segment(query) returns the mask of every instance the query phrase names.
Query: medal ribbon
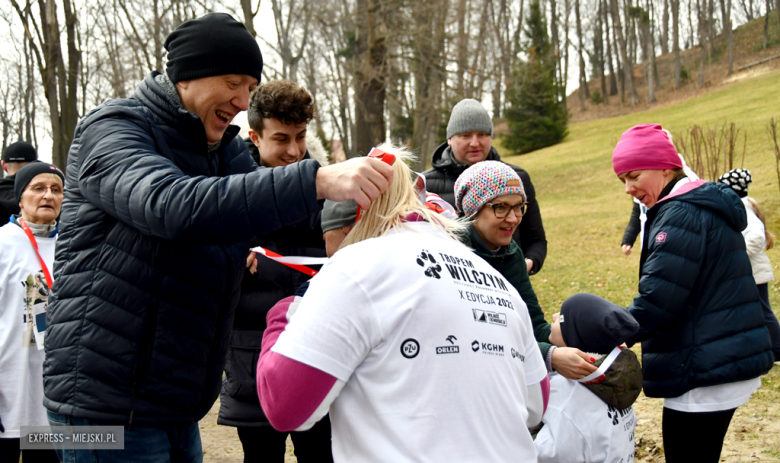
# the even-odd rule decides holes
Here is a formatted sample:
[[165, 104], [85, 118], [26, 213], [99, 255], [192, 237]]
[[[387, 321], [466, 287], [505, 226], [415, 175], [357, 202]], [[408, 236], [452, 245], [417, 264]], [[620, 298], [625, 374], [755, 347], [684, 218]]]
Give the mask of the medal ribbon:
[[29, 239], [37, 255], [39, 260], [49, 289], [51, 289], [53, 282], [51, 275], [39, 251], [36, 240], [31, 230], [24, 220], [25, 219], [19, 218], [19, 223], [21, 227], [24, 231]]
[[313, 277], [319, 272], [307, 266], [305, 265], [320, 265], [325, 263], [329, 259], [325, 258], [294, 256], [286, 257], [262, 247], [256, 247], [251, 249], [251, 251], [264, 255], [270, 259]]

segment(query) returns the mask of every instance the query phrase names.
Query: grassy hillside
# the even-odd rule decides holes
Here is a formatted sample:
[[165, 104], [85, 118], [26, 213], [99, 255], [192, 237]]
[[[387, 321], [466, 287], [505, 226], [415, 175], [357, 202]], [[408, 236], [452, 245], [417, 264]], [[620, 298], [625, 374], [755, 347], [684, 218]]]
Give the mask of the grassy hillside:
[[[748, 133], [745, 166], [754, 174], [750, 192], [767, 213], [770, 230], [780, 235], [780, 191], [775, 171], [774, 156], [766, 129], [770, 117], [780, 118], [780, 70], [732, 83], [677, 104], [634, 114], [573, 124], [565, 142], [553, 147], [521, 156], [510, 157], [498, 147], [505, 160], [527, 169], [532, 177], [541, 208], [549, 245], [548, 255], [543, 270], [531, 280], [549, 321], [566, 297], [579, 292], [591, 292], [626, 307], [636, 295], [639, 257], [638, 241], [634, 252], [626, 258], [620, 250], [620, 242], [632, 208], [632, 201], [610, 167], [612, 150], [623, 131], [638, 123], [660, 123], [675, 135], [695, 124], [705, 127], [721, 126], [725, 122], [734, 122]], [[739, 408], [727, 434], [721, 461], [729, 463], [760, 460], [780, 461], [780, 368], [776, 367], [762, 378], [763, 385], [746, 405]], [[634, 406], [638, 416], [637, 436], [637, 460], [664, 462], [661, 435], [661, 399], [647, 399], [643, 394]], [[778, 247], [768, 251], [776, 276], [780, 281], [780, 239]], [[780, 313], [779, 283], [770, 284], [770, 299], [776, 314]]]
[[[780, 72], [774, 72], [737, 82], [678, 104], [644, 112], [570, 125], [570, 135], [559, 145], [522, 156], [508, 157], [507, 161], [524, 167], [531, 174], [541, 206], [549, 244], [549, 251], [544, 270], [532, 280], [544, 307], [549, 311], [559, 306], [562, 300], [578, 291], [587, 291], [607, 297], [619, 304], [627, 305], [634, 296], [637, 277], [638, 251], [626, 258], [620, 251], [619, 245], [631, 211], [632, 203], [611, 168], [611, 153], [622, 132], [638, 123], [659, 123], [676, 135], [695, 124], [707, 127], [733, 122], [747, 132], [748, 139], [745, 166], [751, 170], [754, 180], [750, 192], [769, 215], [770, 230], [780, 232], [780, 192], [766, 126], [770, 117], [780, 117]], [[780, 263], [780, 252], [772, 250], [769, 254], [774, 263]], [[773, 306], [780, 309], [780, 300], [774, 292]]]

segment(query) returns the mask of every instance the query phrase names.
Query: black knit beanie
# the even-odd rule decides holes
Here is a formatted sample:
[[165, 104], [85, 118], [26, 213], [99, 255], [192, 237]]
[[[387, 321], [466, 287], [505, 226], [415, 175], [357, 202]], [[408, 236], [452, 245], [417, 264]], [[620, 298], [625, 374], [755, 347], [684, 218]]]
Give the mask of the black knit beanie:
[[21, 201], [21, 197], [25, 188], [37, 175], [46, 173], [58, 175], [64, 184], [65, 179], [62, 171], [57, 166], [40, 161], [34, 161], [17, 171], [14, 180], [14, 191], [17, 205]]
[[603, 354], [607, 354], [639, 331], [639, 324], [627, 310], [593, 294], [585, 293], [579, 293], [568, 298], [562, 304], [559, 318], [561, 331], [566, 346], [578, 348], [582, 351]]
[[211, 13], [195, 19], [184, 22], [168, 35], [165, 42], [165, 48], [168, 52], [166, 73], [173, 83], [181, 81], [220, 75], [232, 74], [249, 75], [260, 81], [263, 65], [262, 54], [256, 41], [243, 24], [226, 13]]
[[10, 145], [4, 150], [2, 158], [3, 162], [32, 162], [38, 159], [37, 153], [33, 145], [24, 141], [19, 141]]

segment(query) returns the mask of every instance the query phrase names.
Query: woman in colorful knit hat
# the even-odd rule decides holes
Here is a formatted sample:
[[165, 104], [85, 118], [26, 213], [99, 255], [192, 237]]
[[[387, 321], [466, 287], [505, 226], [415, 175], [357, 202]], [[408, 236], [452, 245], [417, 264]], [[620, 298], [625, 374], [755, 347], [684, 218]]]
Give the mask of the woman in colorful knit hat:
[[746, 245], [747, 252], [750, 259], [754, 278], [758, 289], [765, 322], [770, 334], [775, 363], [780, 362], [780, 324], [771, 307], [768, 294], [768, 283], [774, 280], [771, 263], [765, 251], [772, 248], [774, 244], [774, 236], [766, 227], [765, 214], [753, 197], [748, 196], [748, 189], [753, 180], [749, 169], [738, 168], [725, 173], [717, 181], [727, 185], [737, 193], [746, 209], [748, 225], [742, 232]]
[[747, 224], [745, 209], [738, 196], [725, 185], [688, 178], [683, 171], [680, 157], [659, 124], [642, 124], [626, 130], [614, 150], [612, 159], [615, 173], [625, 185], [625, 191], [648, 207], [642, 251], [638, 294], [628, 309], [640, 325], [639, 331], [626, 342], [629, 346], [642, 341], [644, 391], [647, 396], [664, 398], [663, 437], [667, 462], [718, 462], [726, 432], [736, 408], [748, 401], [761, 382], [759, 377], [772, 367], [773, 357], [769, 335], [764, 323], [759, 297], [741, 231]]
[[522, 250], [512, 238], [513, 233], [522, 220], [525, 209], [526, 197], [522, 183], [517, 173], [506, 164], [496, 161], [484, 161], [467, 168], [456, 181], [454, 190], [456, 207], [459, 214], [470, 221], [467, 233], [460, 240], [500, 272], [517, 290], [526, 304], [533, 323], [534, 333], [545, 361], [548, 371], [556, 371], [565, 377], [574, 380], [584, 378], [598, 369], [592, 365], [593, 358], [575, 348], [557, 348], [549, 342], [550, 329], [531, 284]]

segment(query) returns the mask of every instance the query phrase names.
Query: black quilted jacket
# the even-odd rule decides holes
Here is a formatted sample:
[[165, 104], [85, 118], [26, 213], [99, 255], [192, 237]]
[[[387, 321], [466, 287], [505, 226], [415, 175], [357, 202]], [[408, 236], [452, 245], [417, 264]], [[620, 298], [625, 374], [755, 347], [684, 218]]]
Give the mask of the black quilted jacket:
[[53, 412], [109, 423], [154, 426], [186, 424], [205, 417], [219, 394], [231, 327], [251, 238], [300, 221], [320, 209], [314, 186], [318, 163], [307, 160], [283, 169], [258, 168], [237, 136], [238, 127], [229, 126], [216, 152], [208, 153], [205, 131], [200, 119], [174, 102], [154, 79], [156, 71], [143, 80], [132, 98], [108, 101], [90, 112], [79, 122], [69, 154], [58, 246], [55, 254], [53, 293], [50, 300], [44, 369], [44, 405]]

